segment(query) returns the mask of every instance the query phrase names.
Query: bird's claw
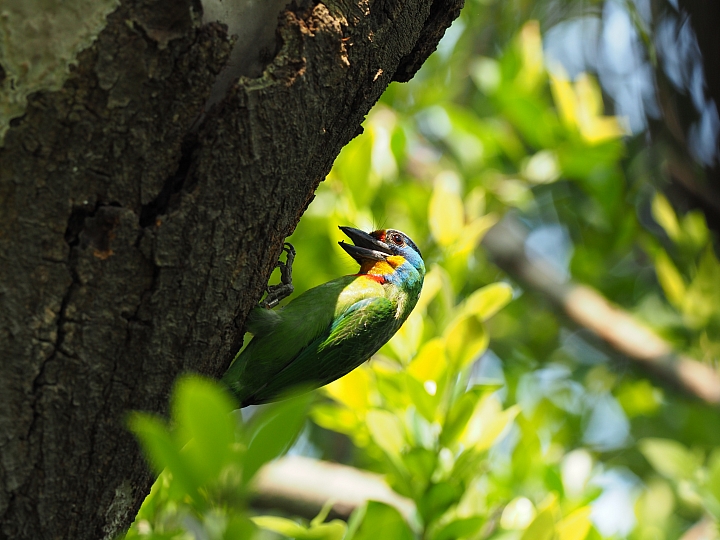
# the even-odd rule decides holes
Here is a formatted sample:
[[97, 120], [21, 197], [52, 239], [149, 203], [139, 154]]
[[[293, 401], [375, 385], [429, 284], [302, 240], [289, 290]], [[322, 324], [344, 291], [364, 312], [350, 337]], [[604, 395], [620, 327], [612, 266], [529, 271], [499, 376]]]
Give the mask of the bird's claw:
[[286, 262], [278, 261], [276, 265], [280, 270], [280, 283], [275, 285], [271, 285], [267, 287], [267, 295], [264, 300], [260, 302], [260, 307], [270, 309], [274, 307], [282, 300], [290, 295], [294, 290], [292, 283], [292, 266], [296, 254], [296, 250], [290, 243], [285, 242], [282, 250], [286, 253]]

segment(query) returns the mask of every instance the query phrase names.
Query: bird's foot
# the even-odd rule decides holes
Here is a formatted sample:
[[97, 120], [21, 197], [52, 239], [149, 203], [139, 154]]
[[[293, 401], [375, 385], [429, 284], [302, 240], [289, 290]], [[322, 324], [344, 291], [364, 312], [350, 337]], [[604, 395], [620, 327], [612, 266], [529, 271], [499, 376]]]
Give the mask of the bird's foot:
[[280, 268], [281, 280], [279, 284], [273, 285], [267, 287], [267, 294], [264, 300], [260, 302], [260, 307], [270, 309], [274, 307], [282, 300], [290, 295], [294, 290], [292, 283], [292, 266], [296, 253], [296, 251], [292, 244], [285, 242], [283, 250], [286, 254], [286, 262], [278, 261], [276, 266]]

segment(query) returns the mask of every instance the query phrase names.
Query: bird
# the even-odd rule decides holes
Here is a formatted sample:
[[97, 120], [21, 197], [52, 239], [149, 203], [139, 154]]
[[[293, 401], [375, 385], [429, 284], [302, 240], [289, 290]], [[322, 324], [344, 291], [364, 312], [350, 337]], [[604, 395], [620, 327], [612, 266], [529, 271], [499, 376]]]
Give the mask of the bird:
[[[368, 233], [352, 227], [340, 226], [341, 231], [352, 241], [352, 245], [342, 241], [337, 243], [361, 266], [358, 273], [337, 278], [308, 290], [280, 309], [267, 309], [278, 300], [254, 308], [249, 314], [246, 328], [254, 336], [247, 347], [238, 353], [222, 380], [235, 396], [242, 407], [276, 401], [283, 398], [294, 387], [309, 390], [323, 386], [345, 375], [365, 362], [394, 335], [413, 310], [420, 296], [425, 274], [425, 265], [419, 248], [405, 233], [394, 229], [381, 229]], [[289, 274], [289, 269], [280, 264], [283, 275]], [[288, 265], [292, 263], [293, 249], [288, 255]]]

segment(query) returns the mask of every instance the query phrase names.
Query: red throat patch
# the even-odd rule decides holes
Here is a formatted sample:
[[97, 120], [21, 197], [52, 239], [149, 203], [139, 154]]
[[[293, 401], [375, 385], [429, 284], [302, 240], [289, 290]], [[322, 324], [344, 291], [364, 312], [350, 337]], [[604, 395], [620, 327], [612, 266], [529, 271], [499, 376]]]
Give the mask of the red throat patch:
[[386, 281], [385, 277], [381, 275], [373, 274], [357, 274], [359, 275], [363, 275], [368, 278], [379, 283], [380, 284], [384, 284]]

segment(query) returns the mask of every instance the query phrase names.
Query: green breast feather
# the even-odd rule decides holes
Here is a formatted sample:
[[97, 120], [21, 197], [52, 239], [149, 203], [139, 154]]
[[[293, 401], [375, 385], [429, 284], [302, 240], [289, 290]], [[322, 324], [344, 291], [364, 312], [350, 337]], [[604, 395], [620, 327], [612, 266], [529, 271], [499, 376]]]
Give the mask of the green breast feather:
[[397, 319], [397, 299], [387, 299], [382, 285], [363, 276], [346, 276], [311, 289], [279, 311], [273, 311], [257, 308], [250, 314], [249, 329], [254, 335], [253, 341], [238, 356], [224, 378], [243, 406], [273, 400], [279, 392], [296, 385], [314, 387], [322, 386], [350, 372], [380, 348], [399, 327], [402, 321]]

